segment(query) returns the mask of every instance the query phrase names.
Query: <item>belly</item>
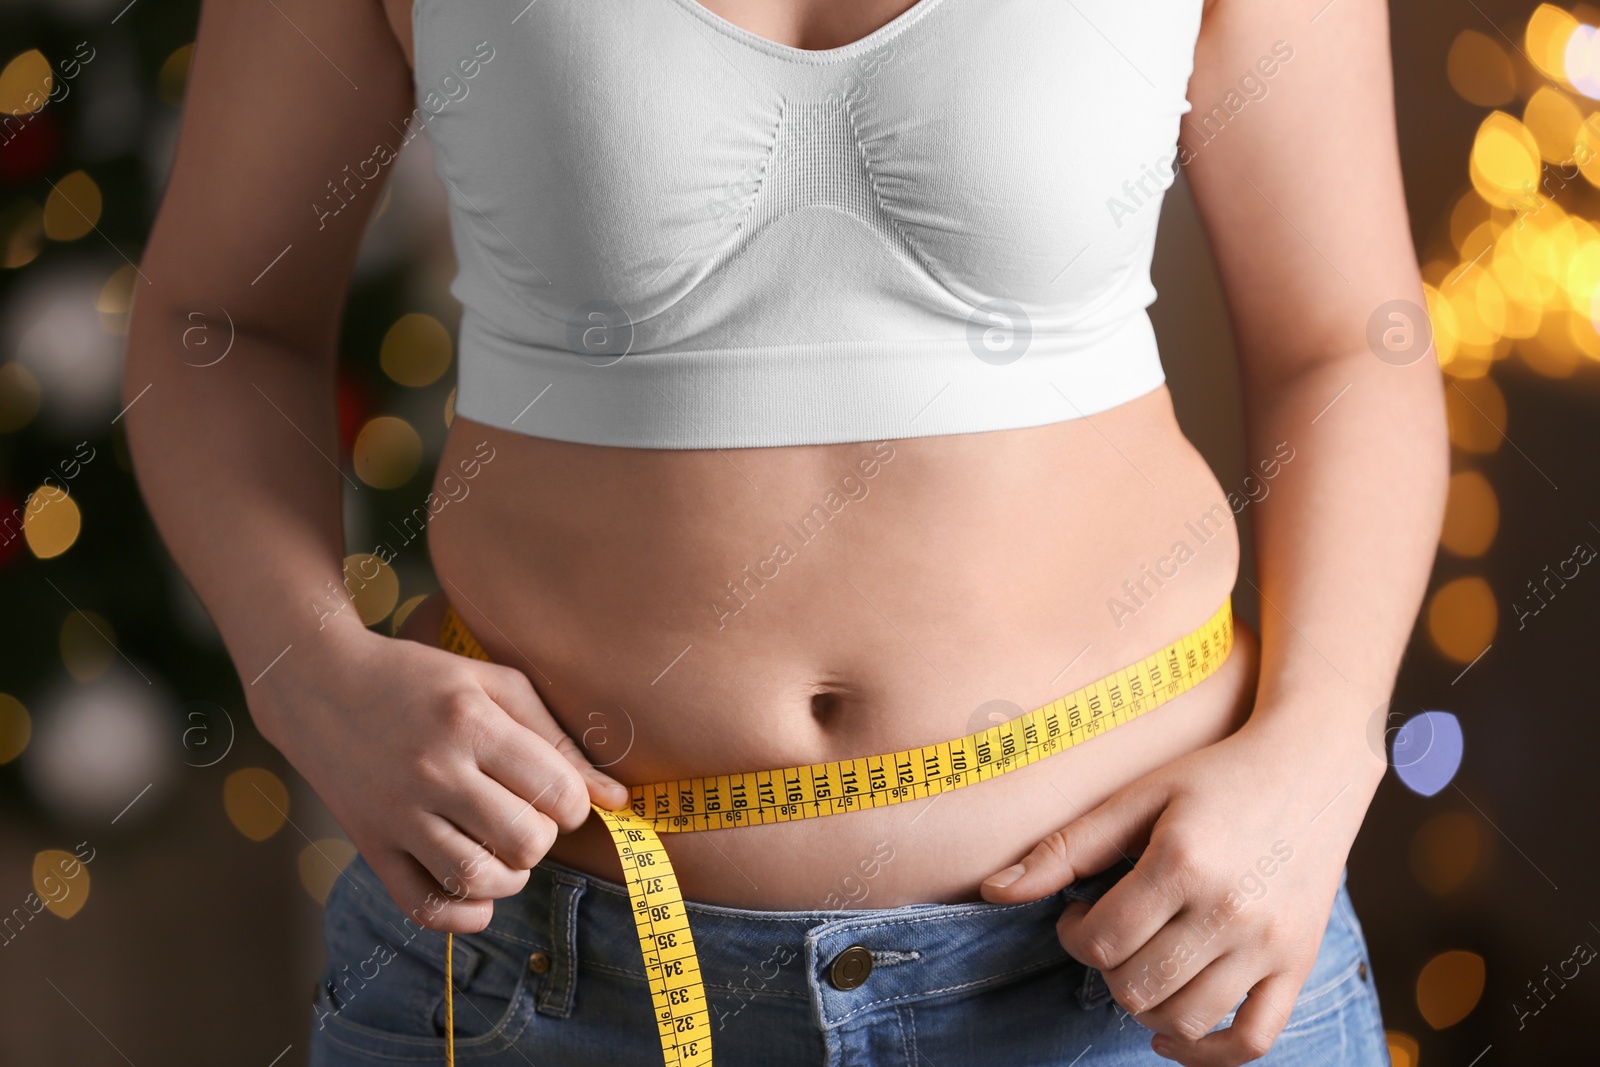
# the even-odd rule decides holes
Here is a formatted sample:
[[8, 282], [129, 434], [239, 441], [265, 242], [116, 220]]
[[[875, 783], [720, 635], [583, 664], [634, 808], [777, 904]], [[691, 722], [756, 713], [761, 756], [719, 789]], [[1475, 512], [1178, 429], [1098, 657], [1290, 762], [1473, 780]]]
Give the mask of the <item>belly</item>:
[[[1234, 586], [1239, 550], [1230, 507], [1209, 468], [1178, 429], [1165, 388], [1098, 416], [1029, 429], [869, 443], [723, 451], [660, 451], [585, 446], [514, 434], [457, 418], [446, 445], [435, 492], [458, 500], [433, 518], [428, 541], [442, 590], [495, 661], [522, 668], [556, 718], [614, 778], [632, 784], [795, 765], [887, 752], [952, 739], [1034, 708], [1145, 655], [1201, 625]], [[1236, 729], [1248, 713], [1256, 674], [1255, 636], [1239, 623], [1235, 652], [1215, 676], [1168, 704], [1071, 750], [987, 782], [918, 802], [786, 824], [663, 836], [686, 899], [771, 910], [978, 900], [977, 883], [1125, 784]], [[619, 881], [622, 869], [597, 818], [553, 846], [551, 859]], [[442, 602], [416, 613], [407, 632], [431, 640]]]

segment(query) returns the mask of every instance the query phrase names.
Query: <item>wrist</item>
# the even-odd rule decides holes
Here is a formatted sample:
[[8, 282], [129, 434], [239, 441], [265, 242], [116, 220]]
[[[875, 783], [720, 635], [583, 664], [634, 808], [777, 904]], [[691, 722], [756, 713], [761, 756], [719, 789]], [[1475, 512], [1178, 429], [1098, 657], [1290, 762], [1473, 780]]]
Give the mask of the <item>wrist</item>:
[[258, 634], [252, 641], [252, 647], [272, 651], [252, 653], [247, 660], [234, 656], [253, 720], [260, 734], [281, 750], [285, 714], [315, 704], [319, 695], [335, 692], [343, 681], [352, 676], [352, 665], [366, 658], [385, 637], [363, 626], [353, 609], [320, 618], [296, 619], [293, 624], [272, 627], [270, 640]]
[[1374, 711], [1355, 705], [1318, 700], [1276, 701], [1258, 702], [1241, 731], [1257, 739], [1291, 774], [1340, 780], [1370, 799], [1388, 768], [1384, 737], [1387, 702]]

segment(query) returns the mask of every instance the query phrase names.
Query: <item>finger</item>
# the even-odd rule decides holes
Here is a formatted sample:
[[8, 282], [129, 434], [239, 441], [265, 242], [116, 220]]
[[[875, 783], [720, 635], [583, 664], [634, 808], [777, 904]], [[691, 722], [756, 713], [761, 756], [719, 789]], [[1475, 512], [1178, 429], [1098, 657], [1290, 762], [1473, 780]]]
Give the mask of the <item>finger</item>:
[[1191, 1045], [1159, 1034], [1152, 1042], [1152, 1049], [1189, 1067], [1234, 1067], [1261, 1058], [1269, 1052], [1286, 1024], [1304, 978], [1296, 975], [1280, 973], [1265, 977], [1251, 989], [1229, 1027], [1207, 1035]]
[[1091, 909], [1066, 909], [1056, 927], [1062, 946], [1077, 959], [1106, 973], [1107, 981], [1158, 993], [1141, 992], [1149, 1008], [1179, 989], [1185, 980], [1217, 955], [1232, 939], [1218, 939], [1231, 916], [1230, 911], [1212, 912], [1196, 873], [1203, 862], [1190, 833], [1176, 833], [1158, 823], [1131, 873], [1107, 890]]
[[1076, 959], [1103, 972], [1109, 988], [1130, 1011], [1141, 1011], [1160, 1003], [1217, 954], [1222, 944], [1183, 920], [1185, 902], [1180, 888], [1157, 872], [1153, 875], [1142, 856], [1133, 871], [1118, 881], [1092, 907], [1076, 902], [1065, 909], [1056, 926], [1058, 938], [1064, 949]]
[[419, 824], [405, 845], [433, 878], [442, 894], [453, 899], [497, 899], [513, 895], [522, 889], [529, 877], [529, 870], [513, 870], [480, 843], [470, 838], [449, 819], [431, 812], [422, 812]]
[[497, 727], [486, 731], [474, 754], [481, 772], [521, 801], [506, 815], [507, 819], [517, 818], [529, 804], [554, 822], [561, 832], [570, 832], [580, 827], [589, 816], [594, 791], [575, 765], [565, 755], [518, 721], [507, 718]]
[[455, 933], [477, 933], [486, 928], [493, 917], [493, 902], [486, 900], [452, 900], [442, 893], [440, 887], [423, 866], [410, 854], [395, 849], [367, 854], [369, 864], [382, 882], [398, 908], [420, 927]]
[[630, 795], [628, 787], [593, 766], [576, 743], [552, 716], [525, 675], [511, 668], [482, 664], [480, 676], [485, 693], [518, 722], [533, 732], [558, 752], [582, 777], [592, 801], [610, 810], [628, 805]]
[[513, 871], [527, 871], [541, 861], [561, 830], [551, 817], [493, 778], [479, 775], [475, 787], [451, 795], [437, 813]]
[[1039, 899], [1061, 889], [1085, 875], [1101, 871], [1136, 848], [1148, 837], [1149, 829], [1165, 804], [1165, 794], [1157, 789], [1131, 787], [1117, 793], [1102, 804], [1046, 837], [1018, 864], [990, 876], [979, 887], [984, 898], [994, 902], [1009, 903]]
[[1207, 962], [1192, 964], [1181, 976], [1185, 981], [1181, 987], [1170, 990], [1164, 999], [1137, 1013], [1138, 1021], [1150, 1030], [1176, 1038], [1181, 1044], [1191, 1045], [1200, 1041], [1243, 1000], [1248, 990], [1262, 978], [1263, 964], [1251, 961], [1244, 953], [1229, 952]]

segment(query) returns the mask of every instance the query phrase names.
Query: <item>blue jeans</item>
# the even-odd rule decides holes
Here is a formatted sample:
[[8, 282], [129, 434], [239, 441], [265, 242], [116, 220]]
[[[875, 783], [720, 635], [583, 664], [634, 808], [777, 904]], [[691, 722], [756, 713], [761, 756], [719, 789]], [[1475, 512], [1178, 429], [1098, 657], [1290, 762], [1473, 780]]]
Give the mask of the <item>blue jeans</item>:
[[[936, 1067], [1123, 1067], [1172, 1063], [1149, 1051], [1150, 1033], [1112, 1001], [1103, 976], [1064, 953], [1053, 927], [1069, 900], [1094, 901], [1131, 869], [1125, 862], [1040, 901], [1011, 906], [983, 902], [844, 911], [760, 911], [687, 903], [706, 988], [717, 1065]], [[661, 1063], [657, 1032], [625, 887], [546, 860], [518, 896], [497, 901], [492, 923], [480, 934], [455, 936], [454, 958], [456, 1046], [459, 1063], [552, 1067], [638, 1067]], [[444, 936], [406, 921], [364, 859], [356, 858], [329, 895], [325, 923], [328, 963], [313, 1004], [312, 1067], [444, 1062]], [[1257, 1063], [1272, 1067], [1386, 1067], [1389, 1059], [1364, 937], [1342, 881], [1315, 964], [1271, 1053]], [[836, 957], [855, 945], [869, 951], [872, 965], [859, 986], [839, 989], [831, 977]]]

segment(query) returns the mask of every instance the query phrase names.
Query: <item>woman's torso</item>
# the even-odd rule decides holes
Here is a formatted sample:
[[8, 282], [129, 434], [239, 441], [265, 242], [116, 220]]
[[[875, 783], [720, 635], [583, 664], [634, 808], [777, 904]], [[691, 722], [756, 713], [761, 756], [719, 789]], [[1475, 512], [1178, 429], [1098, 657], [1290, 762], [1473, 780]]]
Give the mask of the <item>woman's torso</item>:
[[[456, 416], [446, 444], [435, 491], [455, 501], [430, 522], [430, 552], [443, 589], [494, 659], [525, 670], [556, 718], [612, 774], [627, 784], [794, 765], [902, 749], [957, 737], [1035, 707], [1141, 657], [1201, 624], [1233, 587], [1239, 556], [1231, 509], [1209, 468], [1180, 431], [1164, 386], [1089, 417], [1013, 429], [850, 443], [714, 450], [603, 447], [528, 435]], [[1126, 783], [1232, 731], [1247, 713], [1256, 673], [1254, 636], [1242, 628], [1233, 656], [1217, 676], [1160, 709], [1079, 747], [994, 780], [927, 801], [790, 824], [671, 836], [666, 842], [686, 898], [746, 908], [805, 908], [975, 899], [978, 882]], [[553, 846], [552, 858], [613, 880], [622, 874], [606, 832], [594, 819]], [[793, 39], [827, 46], [860, 38], [897, 13], [893, 4], [854, 11]], [[437, 629], [438, 603], [415, 612], [406, 633], [428, 640]], [[402, 41], [409, 39], [409, 4], [386, 0]], [[751, 29], [778, 34], [785, 24], [777, 17]]]

